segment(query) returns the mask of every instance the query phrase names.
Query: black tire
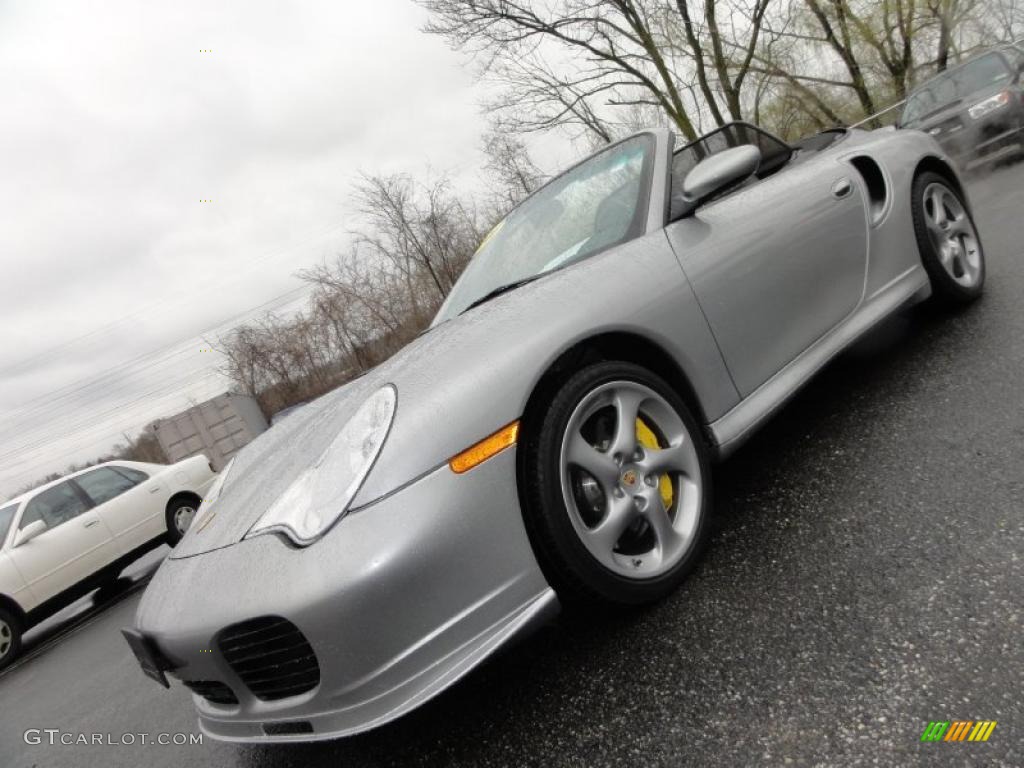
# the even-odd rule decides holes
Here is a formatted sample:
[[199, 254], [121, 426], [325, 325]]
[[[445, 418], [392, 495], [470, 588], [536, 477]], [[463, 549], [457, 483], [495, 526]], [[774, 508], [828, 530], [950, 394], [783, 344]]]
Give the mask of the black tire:
[[101, 604], [106, 603], [123, 593], [132, 584], [129, 579], [120, 577], [119, 573], [105, 578], [93, 595], [94, 604]]
[[108, 588], [112, 585], [117, 584], [121, 579], [121, 572], [124, 570], [122, 566], [115, 569], [111, 568], [100, 574], [98, 581], [98, 589], [103, 590]]
[[[967, 202], [948, 177], [927, 170], [915, 177], [912, 188], [912, 218], [921, 261], [929, 277], [934, 301], [945, 306], [965, 305], [978, 299], [983, 291], [985, 279], [985, 260], [983, 246]], [[931, 184], [942, 184], [963, 208], [972, 228], [977, 245], [980, 264], [980, 275], [974, 285], [966, 286], [957, 281], [942, 264], [937, 249], [930, 236], [926, 218], [925, 191]]]
[[[520, 454], [520, 482], [524, 519], [528, 534], [543, 571], [564, 604], [587, 607], [606, 605], [640, 605], [658, 600], [676, 588], [698, 561], [709, 538], [711, 504], [711, 477], [708, 450], [698, 424], [681, 398], [668, 384], [645, 368], [628, 362], [609, 361], [590, 364], [566, 380], [553, 396], [546, 414], [525, 425]], [[574, 528], [563, 496], [560, 464], [562, 440], [576, 406], [591, 392], [604, 384], [622, 380], [637, 382], [653, 390], [663, 398], [682, 420], [697, 451], [701, 481], [697, 526], [686, 554], [668, 571], [656, 577], [643, 579], [624, 577], [607, 568], [588, 551]]]
[[4, 668], [14, 661], [20, 653], [23, 628], [20, 618], [5, 608], [0, 607], [0, 669]]
[[167, 544], [173, 548], [180, 541], [184, 534], [184, 531], [179, 531], [175, 521], [179, 510], [189, 507], [193, 510], [192, 521], [201, 503], [198, 499], [187, 497], [178, 498], [169, 506], [166, 513], [166, 519], [167, 529], [166, 540]]

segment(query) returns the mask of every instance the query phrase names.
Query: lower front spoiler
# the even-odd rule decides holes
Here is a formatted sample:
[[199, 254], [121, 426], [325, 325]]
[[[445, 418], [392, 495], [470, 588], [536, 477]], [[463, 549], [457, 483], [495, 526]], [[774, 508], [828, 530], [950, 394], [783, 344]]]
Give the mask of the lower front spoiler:
[[200, 715], [199, 722], [202, 732], [217, 740], [248, 743], [301, 742], [325, 740], [354, 735], [379, 727], [420, 706], [459, 680], [514, 635], [533, 626], [543, 624], [558, 612], [558, 602], [553, 590], [549, 589], [508, 618], [496, 624], [421, 674], [373, 700], [364, 702], [358, 706], [296, 720], [256, 723], [217, 720]]

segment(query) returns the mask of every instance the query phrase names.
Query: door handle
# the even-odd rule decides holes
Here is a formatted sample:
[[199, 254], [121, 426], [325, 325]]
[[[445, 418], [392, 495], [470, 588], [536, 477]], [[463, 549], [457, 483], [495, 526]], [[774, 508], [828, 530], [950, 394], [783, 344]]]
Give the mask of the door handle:
[[160, 487], [158, 486], [149, 489], [149, 493], [154, 494], [152, 493], [156, 493], [160, 491]]
[[832, 186], [832, 195], [837, 199], [841, 199], [846, 197], [852, 192], [852, 181], [847, 177], [842, 177], [837, 179]]
[[85, 528], [89, 528], [99, 523], [99, 519], [94, 519], [87, 521], [84, 525]]

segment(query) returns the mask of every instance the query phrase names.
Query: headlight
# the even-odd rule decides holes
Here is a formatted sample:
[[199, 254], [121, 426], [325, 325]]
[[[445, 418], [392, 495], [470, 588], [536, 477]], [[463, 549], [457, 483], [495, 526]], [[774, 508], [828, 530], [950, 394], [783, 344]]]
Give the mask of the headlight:
[[1009, 104], [1011, 96], [1010, 91], [1004, 91], [994, 96], [977, 103], [968, 109], [968, 113], [972, 119], [979, 119], [984, 116]]
[[384, 443], [394, 417], [397, 395], [393, 385], [385, 385], [364, 402], [320, 457], [295, 480], [246, 534], [246, 538], [269, 532], [282, 532], [300, 547], [311, 544], [344, 515], [374, 463]]

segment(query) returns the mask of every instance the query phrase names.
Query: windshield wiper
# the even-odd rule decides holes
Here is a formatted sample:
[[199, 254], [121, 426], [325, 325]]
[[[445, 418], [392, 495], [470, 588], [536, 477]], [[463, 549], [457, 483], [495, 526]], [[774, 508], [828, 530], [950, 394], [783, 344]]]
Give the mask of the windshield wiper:
[[540, 273], [523, 278], [500, 286], [488, 292], [471, 303], [463, 310], [458, 314], [462, 314], [496, 297], [513, 290], [540, 277], [544, 273]]

